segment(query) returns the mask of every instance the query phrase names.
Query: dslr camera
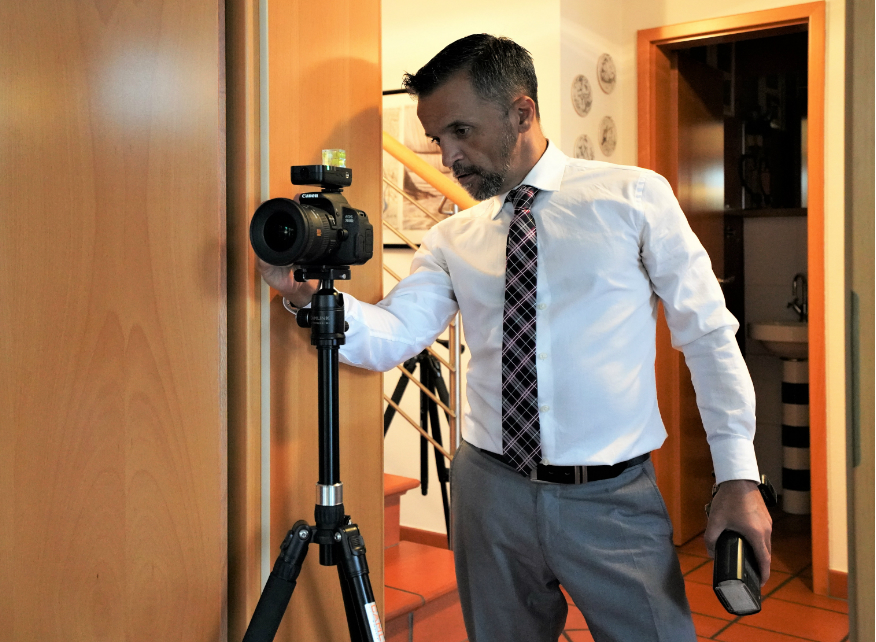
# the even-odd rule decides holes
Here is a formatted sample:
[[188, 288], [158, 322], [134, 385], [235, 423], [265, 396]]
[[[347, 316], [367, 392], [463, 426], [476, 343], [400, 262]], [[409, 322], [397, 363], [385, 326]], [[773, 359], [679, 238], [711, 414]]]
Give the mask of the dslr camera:
[[373, 228], [364, 212], [351, 207], [342, 193], [342, 189], [352, 184], [352, 169], [325, 165], [291, 166], [291, 183], [298, 185], [319, 185], [323, 191], [300, 194], [298, 202], [284, 198], [276, 198], [265, 201], [256, 211], [250, 224], [250, 240], [256, 255], [266, 262], [278, 266], [297, 265], [305, 267], [329, 267], [362, 265], [373, 257]]

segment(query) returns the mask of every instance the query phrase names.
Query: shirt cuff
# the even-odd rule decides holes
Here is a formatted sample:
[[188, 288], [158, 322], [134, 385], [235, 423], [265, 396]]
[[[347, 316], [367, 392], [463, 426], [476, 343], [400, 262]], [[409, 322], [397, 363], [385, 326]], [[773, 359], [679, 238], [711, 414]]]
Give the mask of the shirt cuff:
[[759, 483], [760, 476], [753, 444], [750, 440], [742, 438], [729, 438], [712, 445], [711, 450], [714, 469], [717, 483], [719, 484], [725, 481], [737, 479], [748, 479]]

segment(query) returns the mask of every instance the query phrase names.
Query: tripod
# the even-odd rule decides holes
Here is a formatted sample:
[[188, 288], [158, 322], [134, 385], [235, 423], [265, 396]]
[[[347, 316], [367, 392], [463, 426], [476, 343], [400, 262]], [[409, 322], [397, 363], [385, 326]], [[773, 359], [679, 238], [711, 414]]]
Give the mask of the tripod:
[[319, 470], [314, 527], [301, 520], [294, 524], [281, 545], [281, 550], [259, 600], [244, 637], [244, 642], [269, 642], [273, 640], [296, 585], [309, 545], [314, 542], [320, 546], [320, 563], [325, 566], [337, 566], [351, 642], [384, 642], [385, 638], [378, 615], [370, 582], [364, 542], [357, 526], [345, 512], [343, 504], [343, 486], [339, 479], [338, 378], [338, 347], [344, 344], [347, 326], [344, 320], [343, 296], [333, 287], [334, 279], [350, 280], [349, 266], [332, 267], [302, 267], [294, 272], [298, 282], [319, 278], [319, 290], [313, 295], [311, 309], [301, 309], [297, 315], [298, 326], [311, 328], [311, 344], [316, 346], [318, 354]]
[[[449, 393], [442, 376], [440, 362], [425, 349], [419, 354], [405, 361], [402, 367], [411, 375], [420, 365], [420, 382], [426, 390], [437, 396], [445, 406], [450, 404]], [[430, 422], [432, 429], [432, 436], [438, 444], [443, 446], [438, 405], [429, 395], [420, 391], [420, 426], [428, 434]], [[450, 528], [448, 491], [449, 475], [443, 456], [438, 449], [434, 448], [436, 471], [441, 490], [445, 523], [449, 539]], [[421, 491], [424, 496], [428, 493], [429, 470], [428, 457], [429, 442], [425, 437], [421, 437], [420, 461]], [[408, 377], [402, 373], [390, 399], [396, 404], [400, 403], [408, 383]], [[396, 412], [394, 405], [388, 405], [384, 414], [384, 435], [386, 435]], [[443, 340], [437, 342], [448, 348], [448, 342]]]

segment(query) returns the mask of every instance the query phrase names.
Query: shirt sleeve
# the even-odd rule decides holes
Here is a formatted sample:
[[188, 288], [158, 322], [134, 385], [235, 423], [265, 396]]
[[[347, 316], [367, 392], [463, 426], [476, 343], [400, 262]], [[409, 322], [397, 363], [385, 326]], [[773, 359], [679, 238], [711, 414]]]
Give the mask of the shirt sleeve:
[[444, 330], [458, 309], [447, 267], [440, 251], [434, 247], [433, 240], [439, 238], [432, 229], [425, 237], [413, 260], [410, 275], [400, 281], [383, 300], [374, 305], [361, 302], [348, 294], [344, 295], [346, 314], [349, 329], [346, 334], [346, 344], [339, 349], [340, 362], [377, 371], [387, 371], [431, 345]]
[[760, 480], [753, 444], [755, 429], [755, 400], [752, 382], [735, 337], [739, 324], [726, 308], [724, 297], [705, 250], [692, 230], [667, 181], [658, 175], [650, 172], [643, 175], [638, 186], [643, 220], [641, 239], [641, 255], [655, 292], [663, 304], [665, 316], [671, 333], [673, 347], [682, 351], [691, 374], [697, 402], [710, 447], [717, 483], [732, 479]]

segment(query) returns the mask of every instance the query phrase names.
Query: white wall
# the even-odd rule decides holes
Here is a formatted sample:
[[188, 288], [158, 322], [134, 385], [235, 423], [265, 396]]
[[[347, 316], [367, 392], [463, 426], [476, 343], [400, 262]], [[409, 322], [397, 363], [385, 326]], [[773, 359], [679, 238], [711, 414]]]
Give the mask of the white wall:
[[[792, 282], [795, 274], [807, 272], [807, 219], [803, 217], [773, 217], [769, 218], [746, 218], [743, 223], [744, 231], [745, 316], [746, 323], [769, 321], [796, 321], [799, 317], [786, 305], [792, 298]], [[782, 361], [769, 353], [759, 341], [748, 339], [745, 360], [751, 374], [757, 401], [757, 431], [755, 439], [755, 448], [760, 471], [767, 474], [780, 494], [783, 454], [781, 433], [782, 417], [781, 383], [783, 374]]]
[[447, 0], [432, 3], [414, 2], [407, 0], [386, 0], [382, 3], [383, 31], [383, 90], [400, 88], [404, 72], [415, 73], [438, 52], [456, 39], [475, 33], [487, 33], [497, 36], [507, 36], [528, 50], [533, 55], [539, 84], [539, 99], [541, 116], [546, 135], [550, 138], [558, 136], [560, 119], [558, 103], [552, 98], [559, 92], [560, 21], [559, 0], [543, 0], [534, 12], [532, 3], [521, 0], [498, 2], [478, 0]]
[[[605, 2], [601, 0], [561, 0], [560, 59], [560, 92], [554, 99], [560, 102], [561, 134], [558, 144], [566, 154], [572, 155], [574, 142], [580, 134], [587, 134], [595, 146], [595, 159], [630, 165], [636, 165], [636, 87], [635, 48], [628, 48], [626, 33], [618, 7], [620, 3]], [[577, 114], [570, 99], [572, 82], [578, 74], [582, 74], [589, 80], [593, 97], [592, 109], [583, 118]], [[609, 158], [600, 151], [598, 144], [598, 126], [604, 116], [611, 116], [617, 125], [618, 137], [617, 148]], [[599, 57], [605, 53], [612, 55], [617, 71], [617, 82], [613, 91], [607, 95], [599, 86], [596, 69]]]
[[[425, 4], [394, 0], [383, 0], [383, 54], [384, 88], [398, 88], [403, 71], [415, 71], [446, 44], [468, 33], [484, 32], [511, 37], [533, 53], [540, 83], [539, 94], [543, 129], [568, 154], [577, 134], [594, 132], [602, 113], [611, 113], [618, 126], [618, 146], [610, 161], [635, 165], [637, 153], [636, 39], [638, 30], [679, 23], [756, 11], [799, 3], [785, 0], [620, 0], [611, 3], [594, 0], [550, 0], [537, 6], [519, 1], [469, 0]], [[826, 25], [825, 240], [827, 367], [828, 490], [830, 531], [830, 569], [847, 571], [845, 451], [844, 272], [844, 94], [845, 0], [828, 0]], [[571, 81], [579, 72], [589, 76], [595, 100], [591, 113], [583, 120], [572, 110], [570, 101]], [[595, 79], [595, 61], [603, 51], [612, 54], [618, 71], [618, 84], [612, 95], [603, 95]], [[407, 511], [403, 502], [402, 523], [423, 528], [419, 516]]]

